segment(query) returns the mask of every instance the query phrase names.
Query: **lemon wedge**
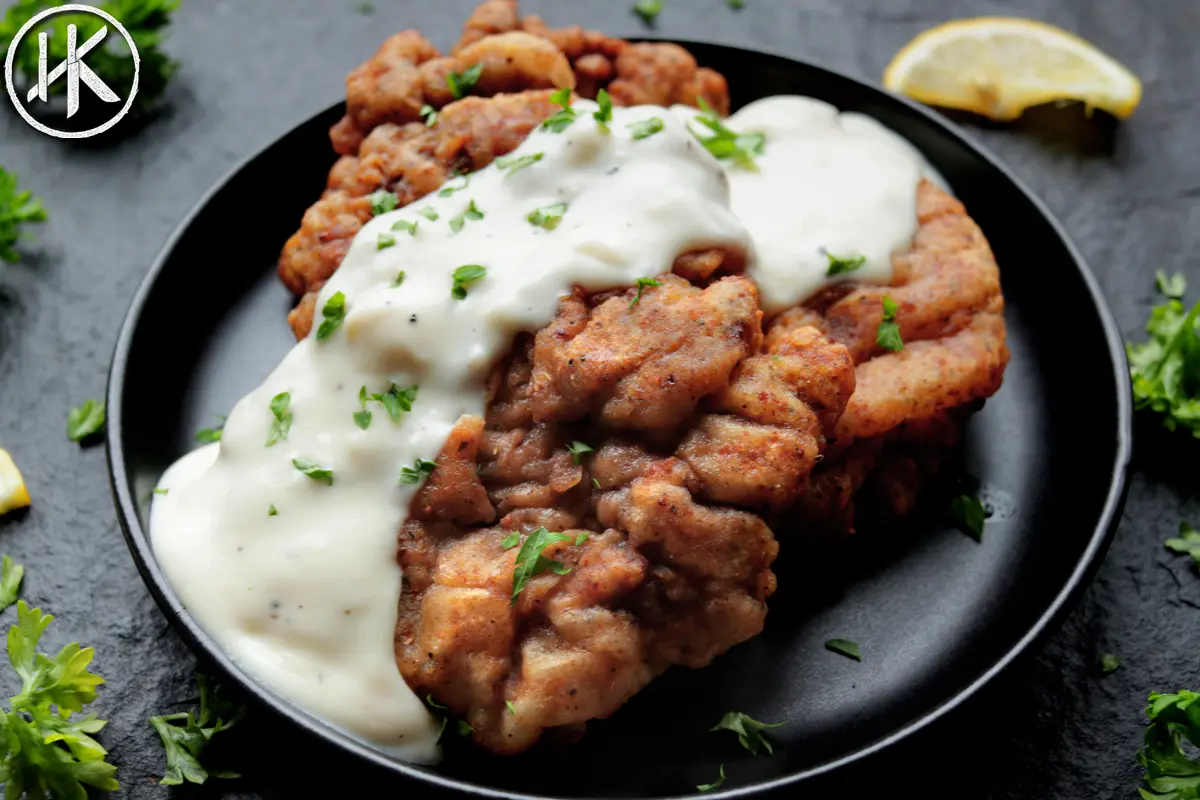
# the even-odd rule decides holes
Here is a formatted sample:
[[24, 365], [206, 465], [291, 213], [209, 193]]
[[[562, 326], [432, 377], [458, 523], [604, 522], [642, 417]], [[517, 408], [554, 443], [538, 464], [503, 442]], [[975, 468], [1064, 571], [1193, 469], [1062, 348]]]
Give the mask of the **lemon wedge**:
[[11, 457], [7, 451], [0, 449], [0, 515], [28, 506], [30, 502], [30, 497], [22, 477]]
[[1141, 81], [1125, 67], [1083, 39], [1051, 25], [1029, 19], [991, 17], [949, 21], [918, 35], [894, 57], [882, 76], [885, 87], [928, 104], [974, 112], [998, 121], [1013, 121], [1028, 107], [1055, 101], [1076, 100], [1124, 119], [1131, 115], [1141, 101]]

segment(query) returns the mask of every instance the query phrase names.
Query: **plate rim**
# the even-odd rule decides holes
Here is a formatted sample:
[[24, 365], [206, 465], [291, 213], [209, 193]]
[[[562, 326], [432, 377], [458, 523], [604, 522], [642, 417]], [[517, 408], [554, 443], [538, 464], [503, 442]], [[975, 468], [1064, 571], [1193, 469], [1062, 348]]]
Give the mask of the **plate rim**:
[[[718, 49], [775, 59], [795, 68], [818, 73], [817, 77], [844, 80], [902, 105], [982, 159], [1019, 191], [1061, 240], [1096, 309], [1113, 369], [1116, 387], [1116, 449], [1109, 488], [1088, 542], [1064, 584], [1026, 632], [977, 677], [945, 700], [883, 737], [839, 758], [780, 777], [709, 794], [713, 800], [760, 795], [832, 773], [869, 758], [929, 727], [969, 701], [1006, 669], [1052, 635], [1101, 565], [1119, 524], [1127, 494], [1133, 435], [1133, 403], [1124, 339], [1097, 279], [1059, 220], [1031, 189], [985, 146], [940, 112], [885, 88], [877, 82], [851, 75], [822, 62], [796, 57], [773, 48], [740, 46], [725, 41], [641, 36], [628, 41], [675, 43], [687, 49]], [[123, 537], [143, 581], [161, 611], [199, 659], [216, 665], [259, 703], [318, 738], [372, 764], [415, 781], [432, 783], [442, 789], [500, 800], [553, 800], [556, 796], [504, 790], [439, 774], [384, 755], [274, 692], [243, 671], [184, 609], [155, 559], [147, 531], [140, 525], [137, 502], [130, 491], [122, 422], [124, 381], [130, 350], [148, 298], [179, 241], [211, 201], [238, 174], [277, 145], [280, 140], [345, 103], [341, 99], [298, 122], [236, 163], [191, 206], [161, 246], [134, 294], [121, 323], [110, 364], [105, 391], [108, 414], [105, 448], [110, 487]], [[694, 800], [695, 794], [667, 796], [661, 800]]]

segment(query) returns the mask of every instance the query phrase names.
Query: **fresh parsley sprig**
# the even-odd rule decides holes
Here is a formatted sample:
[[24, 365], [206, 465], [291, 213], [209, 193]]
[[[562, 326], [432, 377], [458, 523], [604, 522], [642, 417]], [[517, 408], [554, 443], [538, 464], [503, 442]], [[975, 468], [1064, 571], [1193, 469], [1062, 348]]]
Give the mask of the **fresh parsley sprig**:
[[1185, 276], [1178, 274], [1170, 278], [1160, 271], [1156, 283], [1158, 290], [1167, 297], [1167, 302], [1153, 308], [1145, 329], [1151, 338], [1143, 344], [1127, 345], [1135, 407], [1148, 410], [1160, 415], [1163, 426], [1172, 432], [1178, 429], [1190, 431], [1194, 437], [1200, 438], [1200, 336], [1197, 332], [1197, 321], [1200, 316], [1200, 301], [1186, 311], [1182, 301], [1186, 288]]
[[88, 399], [80, 406], [69, 411], [67, 422], [67, 436], [71, 441], [80, 442], [100, 432], [105, 423], [106, 415], [106, 407], [104, 402], [96, 399]]
[[9, 555], [5, 554], [0, 561], [0, 613], [17, 602], [21, 583], [24, 575], [24, 567], [14, 562]]
[[19, 260], [19, 256], [14, 248], [21, 238], [29, 238], [28, 232], [21, 229], [23, 225], [44, 222], [48, 217], [40, 199], [33, 196], [31, 190], [18, 191], [18, 176], [0, 167], [0, 260], [13, 263]]
[[245, 708], [237, 706], [220, 696], [220, 686], [210, 684], [209, 679], [198, 672], [195, 677], [199, 692], [199, 712], [195, 717], [191, 711], [151, 717], [149, 721], [162, 740], [167, 760], [167, 771], [159, 783], [167, 785], [180, 785], [184, 783], [203, 784], [209, 777], [224, 778], [236, 778], [241, 776], [232, 771], [207, 768], [200, 762], [213, 736], [236, 725], [245, 716]]
[[1189, 757], [1182, 747], [1182, 739], [1186, 739], [1194, 746], [1200, 745], [1200, 693], [1186, 690], [1173, 694], [1151, 693], [1146, 713], [1150, 721], [1144, 736], [1144, 746], [1138, 753], [1138, 759], [1146, 772], [1143, 780], [1148, 788], [1138, 788], [1143, 800], [1184, 800], [1200, 797], [1200, 761]]
[[[547, 571], [560, 575], [564, 575], [572, 571], [560, 562], [542, 555], [543, 551], [549, 546], [558, 542], [571, 541], [571, 536], [558, 532], [550, 532], [544, 527], [540, 527], [526, 537], [516, 557], [513, 578], [513, 584], [510, 604], [515, 605], [518, 597], [530, 578]], [[504, 539], [505, 543], [511, 540], [511, 536]]]

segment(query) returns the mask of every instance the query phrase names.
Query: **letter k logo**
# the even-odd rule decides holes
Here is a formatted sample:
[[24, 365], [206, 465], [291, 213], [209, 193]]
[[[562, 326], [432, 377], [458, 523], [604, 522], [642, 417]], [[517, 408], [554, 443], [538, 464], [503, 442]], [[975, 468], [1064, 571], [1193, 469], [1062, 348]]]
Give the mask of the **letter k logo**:
[[47, 101], [47, 88], [65, 74], [67, 81], [67, 118], [72, 117], [79, 109], [79, 85], [81, 81], [100, 99], [107, 103], [119, 102], [120, 98], [82, 61], [83, 57], [106, 38], [108, 31], [107, 24], [77, 48], [77, 26], [70, 23], [67, 28], [67, 59], [47, 72], [48, 46], [47, 32], [38, 33], [39, 47], [39, 70], [37, 86], [29, 88], [26, 102], [31, 102], [36, 97], [43, 102]]

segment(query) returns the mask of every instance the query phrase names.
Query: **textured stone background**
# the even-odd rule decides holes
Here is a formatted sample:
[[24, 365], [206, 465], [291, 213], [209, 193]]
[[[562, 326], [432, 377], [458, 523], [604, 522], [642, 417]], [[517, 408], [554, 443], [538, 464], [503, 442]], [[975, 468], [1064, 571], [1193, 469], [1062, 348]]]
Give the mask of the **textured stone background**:
[[[33, 131], [4, 103], [0, 118], [0, 162], [44, 198], [53, 218], [21, 265], [0, 269], [0, 445], [12, 451], [36, 498], [31, 512], [0, 520], [0, 549], [28, 566], [24, 597], [60, 615], [47, 637], [53, 647], [75, 639], [96, 646], [98, 670], [110, 679], [95, 708], [111, 721], [103, 739], [120, 769], [124, 797], [161, 797], [162, 750], [145, 720], [191, 698], [193, 658], [169, 628], [140, 581], [114, 519], [102, 447], [79, 448], [62, 434], [68, 408], [87, 396], [102, 396], [114, 338], [132, 293], [172, 228], [206, 190], [237, 162], [343, 96], [343, 77], [395, 29], [417, 25], [439, 46], [450, 46], [474, 0], [423, 3], [377, 0], [369, 14], [354, 0], [187, 0], [172, 29], [169, 50], [183, 65], [168, 91], [163, 112], [141, 131], [101, 146], [74, 146]], [[772, 48], [872, 79], [910, 36], [953, 15], [1009, 14], [1041, 18], [1077, 32], [1127, 63], [1146, 83], [1143, 107], [1120, 127], [1068, 114], [1044, 115], [1009, 128], [966, 121], [968, 131], [1007, 162], [1060, 217], [1099, 277], [1124, 333], [1136, 339], [1153, 301], [1153, 269], [1182, 270], [1200, 282], [1192, 257], [1200, 241], [1200, 152], [1197, 148], [1200, 6], [1188, 0], [1015, 0], [1008, 2], [917, 0], [749, 0], [743, 12], [730, 12], [722, 0], [667, 0], [657, 34]], [[1196, 685], [1200, 644], [1200, 578], [1160, 545], [1183, 517], [1199, 521], [1194, 481], [1197, 446], [1140, 423], [1134, 473], [1124, 519], [1097, 578], [1051, 643], [955, 716], [865, 767], [856, 767], [812, 796], [895, 796], [910, 789], [926, 797], [1124, 799], [1133, 796], [1146, 693]], [[246, 722], [235, 743], [246, 779], [204, 787], [198, 797], [361, 796], [376, 776], [272, 720]], [[525, 7], [557, 25], [576, 22], [633, 37], [644, 31], [625, 2], [526, 0]], [[1125, 664], [1101, 679], [1097, 663], [1101, 652], [1117, 653]], [[395, 783], [389, 791], [429, 794], [424, 788]], [[1062, 309], [1062, 335], [1071, 336], [1071, 308]]]

